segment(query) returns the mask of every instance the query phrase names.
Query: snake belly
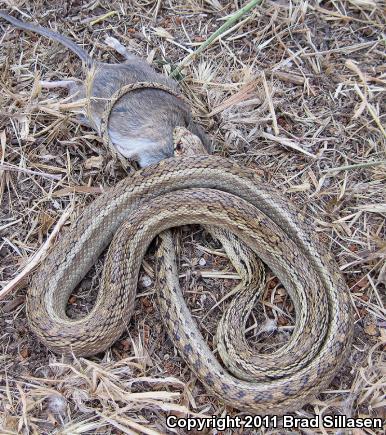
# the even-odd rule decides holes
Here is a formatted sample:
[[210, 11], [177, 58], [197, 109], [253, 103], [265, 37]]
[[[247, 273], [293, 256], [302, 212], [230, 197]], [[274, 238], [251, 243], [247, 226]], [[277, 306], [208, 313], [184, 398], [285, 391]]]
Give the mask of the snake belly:
[[[172, 341], [189, 366], [208, 389], [232, 407], [261, 414], [280, 414], [298, 409], [328, 385], [348, 355], [352, 336], [352, 327], [348, 289], [334, 260], [317, 239], [310, 222], [273, 189], [262, 182], [255, 173], [228, 160], [213, 156], [195, 156], [168, 159], [138, 171], [123, 180], [88, 206], [52, 251], [35, 275], [27, 296], [27, 314], [31, 328], [43, 343], [55, 352], [87, 356], [103, 351], [117, 339], [126, 327], [133, 309], [139, 271], [142, 260], [151, 241], [161, 232], [158, 290], [161, 313]], [[227, 370], [216, 359], [201, 335], [184, 301], [179, 285], [172, 239], [168, 228], [191, 223], [219, 226], [233, 233], [268, 265], [287, 289], [294, 304], [297, 324], [289, 342], [275, 353], [255, 356], [244, 342], [239, 347], [232, 345], [232, 324], [241, 312], [250, 309], [252, 297], [250, 293], [241, 294], [226, 312], [219, 325], [219, 343]], [[66, 314], [66, 306], [70, 295], [111, 241], [95, 306], [88, 315], [79, 320], [70, 320]]]

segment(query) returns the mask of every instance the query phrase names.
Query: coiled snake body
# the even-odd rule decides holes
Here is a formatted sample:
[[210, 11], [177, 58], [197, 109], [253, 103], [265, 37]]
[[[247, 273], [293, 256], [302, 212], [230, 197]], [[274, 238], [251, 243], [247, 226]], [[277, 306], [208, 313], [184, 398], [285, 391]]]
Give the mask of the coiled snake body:
[[[172, 158], [133, 173], [87, 207], [63, 239], [54, 248], [35, 276], [27, 298], [27, 311], [31, 328], [44, 343], [55, 352], [89, 356], [104, 350], [120, 336], [132, 314], [140, 265], [150, 243], [161, 232], [158, 290], [161, 313], [172, 341], [189, 366], [209, 390], [233, 407], [263, 414], [279, 414], [299, 408], [327, 386], [347, 355], [352, 335], [349, 300], [347, 287], [332, 257], [318, 241], [310, 223], [279, 194], [260, 180], [255, 173], [223, 158], [205, 155]], [[217, 339], [219, 352], [228, 372], [217, 360], [202, 337], [185, 303], [179, 286], [172, 239], [168, 228], [191, 223], [209, 225], [216, 236], [213, 225], [223, 227], [218, 236], [243, 241], [247, 246], [237, 243], [227, 249], [246, 286], [229, 306], [220, 322]], [[249, 349], [242, 332], [249, 312], [258, 294], [256, 288], [263, 270], [253, 258], [257, 255], [268, 265], [287, 289], [294, 303], [297, 323], [289, 343], [272, 354], [256, 355]], [[83, 320], [70, 320], [64, 311], [70, 294], [110, 242], [100, 289], [94, 308]]]

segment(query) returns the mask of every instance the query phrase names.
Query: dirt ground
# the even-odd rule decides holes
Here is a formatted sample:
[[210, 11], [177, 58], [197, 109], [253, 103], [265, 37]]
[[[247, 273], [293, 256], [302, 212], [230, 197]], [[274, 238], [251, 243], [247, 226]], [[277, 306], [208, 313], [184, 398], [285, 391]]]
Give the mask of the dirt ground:
[[[246, 15], [198, 56], [185, 64], [178, 78], [196, 119], [210, 135], [216, 155], [224, 156], [256, 171], [267, 184], [274, 186], [314, 221], [316, 232], [334, 255], [350, 290], [354, 325], [354, 340], [350, 356], [327, 390], [295, 415], [312, 417], [333, 414], [354, 417], [386, 417], [384, 393], [386, 384], [385, 343], [386, 226], [385, 11], [377, 0], [319, 1], [265, 1]], [[109, 351], [89, 359], [58, 356], [48, 351], [29, 331], [25, 310], [25, 295], [31, 274], [0, 301], [0, 434], [107, 434], [166, 433], [166, 415], [243, 415], [208, 394], [175, 351], [161, 323], [154, 286], [154, 260], [151, 252], [143, 264], [135, 312], [124, 335]], [[40, 89], [39, 80], [59, 80], [82, 76], [79, 58], [55, 42], [15, 29], [0, 19], [0, 281], [3, 287], [22, 272], [71, 205], [74, 209], [56, 237], [59, 241], [78, 211], [127, 175], [118, 162], [114, 162], [95, 132], [82, 126], [63, 103], [65, 91]], [[103, 40], [112, 35], [134, 53], [148, 60], [158, 71], [168, 74], [245, 2], [209, 0], [172, 1], [164, 0], [102, 1], [15, 1], [0, 2], [1, 8], [28, 21], [55, 29], [83, 45], [95, 59], [111, 62], [123, 61]], [[199, 227], [181, 229], [180, 277], [188, 302], [204, 336], [212, 346], [217, 323], [227, 302], [217, 304], [237, 282], [237, 276], [219, 246]], [[288, 339], [294, 323], [294, 308], [284, 288], [270, 275], [263, 301], [255, 308], [248, 324], [248, 340], [254, 348], [268, 352]], [[69, 300], [69, 316], [84, 315], [92, 306], [102, 269], [100, 260]], [[337, 430], [319, 428], [304, 433], [345, 433]], [[378, 432], [356, 429], [355, 434]]]

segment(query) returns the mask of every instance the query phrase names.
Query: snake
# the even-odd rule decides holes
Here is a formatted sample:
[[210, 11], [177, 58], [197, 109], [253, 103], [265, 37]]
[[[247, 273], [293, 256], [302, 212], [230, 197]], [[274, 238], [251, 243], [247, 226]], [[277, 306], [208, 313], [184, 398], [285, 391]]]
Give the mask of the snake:
[[[103, 352], [119, 338], [127, 326], [133, 312], [141, 263], [152, 241], [158, 236], [156, 260], [158, 306], [170, 339], [186, 363], [209, 392], [231, 407], [256, 414], [279, 415], [299, 409], [327, 387], [349, 355], [353, 332], [349, 291], [335, 259], [319, 239], [312, 220], [299, 210], [254, 171], [223, 157], [205, 154], [197, 142], [198, 138], [182, 127], [176, 127], [174, 136], [175, 156], [133, 172], [84, 208], [63, 237], [54, 246], [35, 274], [27, 292], [26, 309], [30, 328], [43, 344], [56, 353], [89, 356]], [[179, 283], [174, 240], [171, 228], [188, 224], [199, 224], [206, 228], [220, 241], [242, 280], [236, 295], [224, 310], [216, 333], [217, 358], [203, 337], [187, 305]], [[265, 266], [269, 267], [285, 287], [293, 303], [297, 322], [288, 342], [272, 353], [256, 353], [248, 344], [244, 332], [251, 310], [262, 294]], [[80, 320], [67, 317], [66, 309], [70, 295], [107, 248], [100, 288], [94, 305], [89, 313]]]

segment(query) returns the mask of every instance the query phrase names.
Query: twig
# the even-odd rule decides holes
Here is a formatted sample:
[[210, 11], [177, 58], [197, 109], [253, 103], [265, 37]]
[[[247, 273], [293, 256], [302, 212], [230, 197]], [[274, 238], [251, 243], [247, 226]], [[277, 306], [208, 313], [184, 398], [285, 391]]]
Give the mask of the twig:
[[261, 132], [261, 135], [265, 138], [281, 144], [287, 147], [291, 148], [300, 152], [306, 155], [315, 159], [317, 158], [317, 156], [305, 150], [299, 145], [295, 142], [289, 139], [281, 137], [275, 136], [271, 134], [265, 132]]
[[25, 173], [27, 174], [40, 176], [56, 180], [61, 180], [62, 177], [58, 175], [50, 174], [42, 172], [31, 170], [32, 169], [23, 168], [16, 166], [5, 164], [1, 164], [0, 162], [0, 171], [13, 171]]
[[90, 23], [91, 27], [92, 26], [112, 16], [117, 14], [117, 11], [111, 11], [107, 13], [96, 18], [92, 21]]
[[156, 4], [154, 13], [153, 17], [153, 21], [155, 22], [157, 18], [161, 5], [161, 0], [157, 0], [157, 4]]
[[264, 88], [268, 103], [269, 108], [272, 118], [273, 129], [276, 136], [280, 135], [279, 134], [279, 131], [274, 107], [272, 99], [266, 79], [265, 74], [266, 73], [262, 72], [262, 79]]
[[206, 117], [211, 117], [236, 104], [246, 100], [251, 97], [257, 85], [257, 83], [261, 80], [258, 78], [247, 83], [241, 87], [241, 89], [220, 104], [209, 113]]
[[19, 219], [12, 222], [10, 222], [1, 226], [0, 227], [0, 231], [2, 231], [9, 227], [14, 225], [22, 221], [22, 218]]
[[345, 170], [349, 170], [356, 169], [371, 167], [382, 165], [386, 165], [386, 160], [382, 161], [366, 162], [357, 164], [341, 166], [340, 167], [330, 168], [326, 170], [323, 170], [322, 173], [326, 173], [337, 172]]
[[304, 53], [302, 55], [303, 58], [312, 57], [318, 55], [322, 55], [334, 53], [344, 53], [346, 54], [351, 53], [370, 47], [374, 46], [382, 42], [384, 42], [380, 39], [378, 40], [354, 44], [352, 45], [321, 51]]
[[184, 66], [186, 66], [191, 59], [197, 56], [201, 53], [208, 47], [217, 39], [236, 22], [245, 14], [247, 13], [255, 7], [261, 4], [262, 0], [252, 0], [247, 4], [240, 9], [234, 14], [226, 20], [224, 24], [221, 26], [206, 40], [192, 53], [185, 57], [179, 65], [171, 72], [170, 77], [176, 77], [180, 73]]
[[377, 125], [379, 129], [385, 138], [386, 138], [386, 133], [379, 119], [379, 118], [371, 104], [369, 103], [367, 99], [363, 94], [358, 85], [355, 82], [354, 87], [354, 88], [357, 93], [360, 97], [370, 113], [373, 119]]
[[350, 59], [345, 62], [345, 66], [358, 75], [361, 80], [363, 84], [365, 93], [363, 94], [356, 82], [354, 85], [354, 89], [360, 97], [364, 105], [368, 110], [384, 137], [386, 138], [386, 133], [375, 110], [369, 102], [367, 96], [368, 91], [368, 87], [365, 76], [357, 65]]
[[68, 218], [71, 214], [73, 210], [73, 206], [71, 204], [64, 212], [60, 218], [52, 231], [50, 235], [45, 242], [36, 253], [31, 260], [24, 269], [5, 286], [0, 292], [0, 300], [6, 296], [9, 293], [18, 288], [24, 280], [40, 263], [45, 257], [56, 236]]
[[272, 71], [272, 75], [276, 77], [278, 79], [282, 81], [292, 83], [298, 85], [303, 85], [305, 81], [305, 78], [301, 76], [294, 73], [289, 73], [277, 70], [273, 70], [275, 71]]

